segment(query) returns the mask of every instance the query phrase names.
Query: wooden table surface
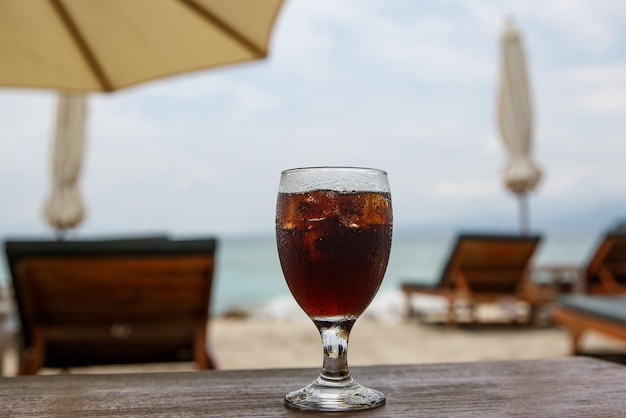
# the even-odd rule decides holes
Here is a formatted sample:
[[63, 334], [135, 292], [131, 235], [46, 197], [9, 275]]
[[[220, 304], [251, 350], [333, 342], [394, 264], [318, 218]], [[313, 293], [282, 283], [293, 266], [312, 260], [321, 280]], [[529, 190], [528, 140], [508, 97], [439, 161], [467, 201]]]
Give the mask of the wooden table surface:
[[[626, 417], [626, 366], [583, 357], [559, 359], [387, 366], [353, 367], [352, 374], [361, 383], [382, 391], [387, 395], [387, 404], [374, 410], [343, 414], [347, 416], [474, 417]], [[0, 416], [99, 416], [212, 416], [260, 417], [273, 416], [311, 416], [315, 414], [290, 410], [283, 405], [283, 397], [286, 392], [309, 383], [316, 377], [318, 369], [273, 369], [260, 370], [81, 375], [28, 376], [0, 378]]]

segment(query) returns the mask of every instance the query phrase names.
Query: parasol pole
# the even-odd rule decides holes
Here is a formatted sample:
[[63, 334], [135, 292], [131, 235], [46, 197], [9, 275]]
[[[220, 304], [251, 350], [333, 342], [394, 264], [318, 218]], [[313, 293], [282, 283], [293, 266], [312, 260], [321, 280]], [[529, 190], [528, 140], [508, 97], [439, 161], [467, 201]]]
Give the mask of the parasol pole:
[[528, 204], [527, 193], [523, 192], [518, 194], [519, 203], [520, 223], [520, 229], [521, 235], [528, 235], [529, 231], [529, 223]]

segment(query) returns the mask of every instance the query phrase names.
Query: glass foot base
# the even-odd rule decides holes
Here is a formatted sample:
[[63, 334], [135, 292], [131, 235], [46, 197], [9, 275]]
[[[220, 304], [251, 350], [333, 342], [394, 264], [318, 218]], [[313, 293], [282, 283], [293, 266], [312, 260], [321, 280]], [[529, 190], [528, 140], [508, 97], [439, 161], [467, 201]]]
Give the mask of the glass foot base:
[[378, 391], [362, 386], [351, 378], [341, 382], [328, 381], [319, 377], [316, 381], [301, 389], [288, 393], [285, 397], [285, 404], [289, 407], [302, 410], [329, 411], [345, 411], [371, 409], [385, 404], [385, 395]]

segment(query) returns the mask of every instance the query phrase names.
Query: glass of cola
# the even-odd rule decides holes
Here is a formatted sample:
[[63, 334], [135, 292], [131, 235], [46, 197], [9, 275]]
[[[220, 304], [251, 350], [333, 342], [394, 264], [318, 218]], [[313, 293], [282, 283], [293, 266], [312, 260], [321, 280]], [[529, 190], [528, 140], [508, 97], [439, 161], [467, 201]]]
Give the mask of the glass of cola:
[[302, 410], [344, 411], [374, 408], [385, 403], [385, 397], [381, 392], [362, 386], [351, 377], [347, 359], [349, 334], [355, 322], [371, 302], [380, 287], [389, 259], [392, 234], [392, 210], [390, 190], [386, 172], [377, 169], [346, 167], [311, 167], [286, 170], [281, 173], [277, 203], [276, 222], [276, 236], [281, 267], [289, 288], [296, 301], [318, 328], [322, 339], [324, 355], [321, 373], [313, 383], [301, 389], [288, 393], [285, 398], [287, 406]]

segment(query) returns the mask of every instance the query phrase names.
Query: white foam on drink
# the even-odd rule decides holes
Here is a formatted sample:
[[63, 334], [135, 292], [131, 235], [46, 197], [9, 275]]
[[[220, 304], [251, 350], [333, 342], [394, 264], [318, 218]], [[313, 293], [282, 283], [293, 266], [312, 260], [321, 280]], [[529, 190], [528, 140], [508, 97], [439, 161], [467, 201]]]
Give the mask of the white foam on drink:
[[301, 193], [316, 190], [331, 190], [341, 192], [350, 192], [365, 191], [381, 193], [390, 193], [390, 189], [386, 172], [382, 170], [377, 169], [353, 167], [306, 167], [286, 170], [281, 173], [281, 178], [279, 188], [279, 193]]

